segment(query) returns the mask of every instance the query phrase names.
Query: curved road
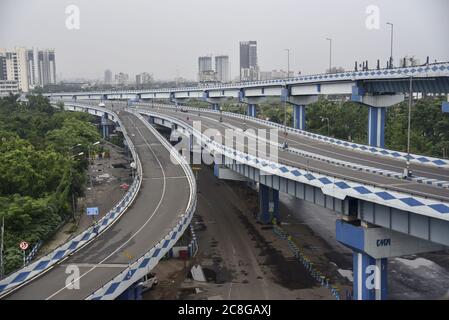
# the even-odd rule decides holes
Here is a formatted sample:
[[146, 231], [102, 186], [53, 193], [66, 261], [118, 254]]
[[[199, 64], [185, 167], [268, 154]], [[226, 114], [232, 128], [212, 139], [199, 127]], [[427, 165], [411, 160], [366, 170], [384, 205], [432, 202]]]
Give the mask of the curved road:
[[[402, 180], [362, 171], [356, 170], [301, 156], [280, 150], [278, 155], [280, 163], [337, 177], [393, 190], [445, 201], [449, 201], [449, 189], [440, 188], [407, 180]], [[402, 172], [404, 166], [403, 162], [393, 159], [350, 150], [323, 142], [318, 142], [309, 138], [289, 133], [288, 138], [289, 146], [305, 151], [354, 163], [392, 171]], [[217, 129], [224, 137], [225, 129], [237, 127], [251, 129], [266, 129], [268, 133], [271, 127], [251, 121], [247, 121], [221, 114], [223, 122], [219, 122], [220, 113], [201, 112], [199, 116], [197, 111], [189, 111], [185, 113], [170, 108], [146, 107], [145, 109], [152, 112], [170, 116], [176, 118], [192, 125], [193, 121], [201, 121], [203, 131], [209, 128]], [[417, 176], [449, 181], [449, 170], [422, 165], [412, 164], [411, 168]], [[279, 142], [283, 142], [282, 131], [279, 135]]]
[[[8, 295], [6, 299], [84, 299], [123, 270], [128, 267], [128, 263], [135, 261], [166, 236], [179, 220], [181, 215], [184, 214], [189, 202], [190, 188], [187, 177], [180, 165], [172, 164], [169, 152], [152, 133], [135, 115], [125, 112], [121, 112], [120, 117], [134, 145], [142, 163], [143, 179], [140, 191], [131, 207], [115, 224], [87, 246], [64, 261], [56, 265], [44, 274]], [[77, 265], [80, 271], [79, 289], [70, 289], [66, 287], [66, 268], [70, 265]]]

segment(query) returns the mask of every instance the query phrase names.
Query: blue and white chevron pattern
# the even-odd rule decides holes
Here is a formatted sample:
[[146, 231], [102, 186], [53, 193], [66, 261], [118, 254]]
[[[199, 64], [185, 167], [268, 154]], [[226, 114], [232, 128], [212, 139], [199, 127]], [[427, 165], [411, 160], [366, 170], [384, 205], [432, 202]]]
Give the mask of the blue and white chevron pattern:
[[[131, 141], [124, 130], [124, 135], [133, 156], [138, 166], [138, 173], [128, 191], [119, 203], [106, 214], [103, 218], [98, 221], [96, 225], [92, 226], [77, 236], [54, 250], [50, 253], [27, 266], [11, 274], [0, 281], [0, 295], [35, 277], [42, 272], [80, 249], [90, 242], [107, 229], [122, 215], [133, 201], [139, 191], [141, 183], [141, 166], [140, 161]], [[102, 111], [110, 113], [110, 111], [102, 110]], [[115, 115], [117, 120], [119, 118]]]
[[221, 154], [240, 163], [248, 165], [258, 169], [266, 174], [279, 176], [313, 186], [321, 189], [323, 193], [340, 199], [346, 198], [347, 196], [419, 214], [445, 220], [449, 220], [449, 203], [433, 199], [426, 198], [402, 192], [395, 191], [360, 183], [321, 174], [314, 172], [293, 167], [258, 158], [225, 146], [208, 138], [201, 133], [193, 130], [188, 124], [175, 118], [147, 111], [138, 111], [141, 113], [164, 118], [170, 121], [178, 124], [178, 126], [186, 128], [210, 151]]
[[[151, 94], [164, 93], [184, 92], [188, 91], [193, 92], [203, 92], [206, 90], [220, 90], [261, 87], [272, 86], [294, 85], [318, 82], [335, 81], [377, 80], [403, 78], [412, 76], [417, 77], [449, 76], [449, 62], [443, 62], [441, 63], [431, 64], [423, 66], [363, 71], [351, 71], [329, 74], [321, 74], [300, 76], [295, 78], [257, 81], [215, 85], [207, 85], [196, 87], [166, 88], [142, 90], [132, 90], [112, 91], [108, 90], [91, 92], [80, 92], [60, 93], [48, 94], [45, 96], [72, 96], [76, 94], [88, 96], [116, 94], [115, 98], [120, 99], [122, 94], [143, 94], [147, 93]], [[128, 98], [134, 98], [132, 95]]]
[[[400, 160], [406, 161], [407, 157], [407, 153], [359, 144], [333, 138], [293, 128], [287, 126], [287, 131], [293, 133], [307, 137], [311, 139], [335, 145], [341, 147], [358, 151], [365, 152], [375, 155], [384, 157], [388, 157]], [[415, 163], [444, 168], [449, 168], [449, 160], [447, 160], [426, 156], [411, 154], [409, 159], [411, 163]], [[284, 130], [285, 126], [273, 122], [230, 112], [222, 112], [222, 114], [266, 125]], [[202, 108], [188, 107], [183, 107], [190, 110], [203, 112], [216, 113], [220, 113], [219, 111]], [[133, 103], [133, 105], [150, 107], [150, 104], [144, 103]], [[443, 185], [448, 181], [438, 181], [437, 187]], [[163, 107], [176, 108], [176, 106], [170, 105], [157, 105]]]
[[[181, 218], [176, 225], [167, 235], [167, 236], [158, 243], [129, 267], [116, 276], [111, 281], [104, 285], [89, 296], [86, 300], [111, 300], [116, 298], [123, 292], [135, 283], [139, 281], [144, 275], [148, 274], [176, 243], [190, 224], [196, 208], [196, 184], [195, 179], [191, 170], [185, 159], [153, 128], [146, 122], [140, 114], [136, 114], [165, 147], [178, 161], [182, 167], [189, 181], [190, 191], [189, 203], [184, 214], [181, 215]], [[197, 238], [193, 235], [195, 242]]]

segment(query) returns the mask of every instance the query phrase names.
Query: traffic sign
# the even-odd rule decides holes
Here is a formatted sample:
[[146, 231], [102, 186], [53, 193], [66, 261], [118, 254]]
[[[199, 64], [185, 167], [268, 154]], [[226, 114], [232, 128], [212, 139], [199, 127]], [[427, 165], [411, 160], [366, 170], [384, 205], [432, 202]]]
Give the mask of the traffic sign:
[[23, 242], [20, 242], [19, 246], [21, 250], [26, 250], [29, 246], [29, 244], [25, 241], [21, 241]]
[[97, 207], [89, 207], [91, 208], [86, 208], [87, 216], [95, 216], [99, 215], [99, 208]]

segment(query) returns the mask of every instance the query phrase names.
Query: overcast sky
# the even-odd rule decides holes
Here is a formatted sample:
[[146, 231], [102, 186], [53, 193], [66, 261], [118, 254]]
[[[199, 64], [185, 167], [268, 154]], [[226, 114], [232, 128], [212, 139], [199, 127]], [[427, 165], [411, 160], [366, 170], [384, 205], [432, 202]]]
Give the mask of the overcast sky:
[[[398, 56], [413, 55], [424, 61], [428, 54], [433, 59], [449, 61], [449, 43], [448, 39], [449, 23], [449, 1], [444, 0], [214, 0], [0, 0], [0, 47], [12, 48], [19, 46], [56, 49], [57, 74], [62, 73], [64, 78], [102, 78], [105, 69], [110, 68], [114, 74], [122, 71], [133, 75], [144, 71], [152, 72], [157, 79], [171, 79], [178, 75], [191, 79], [196, 79], [198, 56], [210, 54], [226, 54], [230, 56], [233, 78], [238, 75], [239, 53], [239, 40], [257, 40], [260, 70], [287, 69], [287, 55], [285, 48], [291, 48], [291, 69], [306, 74], [324, 72], [328, 65], [329, 45], [325, 38], [330, 36], [333, 40], [333, 65], [351, 69], [355, 60], [368, 59], [373, 67], [376, 59], [387, 60], [390, 54], [390, 30], [387, 21], [393, 22], [395, 27], [394, 55], [397, 63]], [[80, 30], [70, 30], [66, 28], [66, 7], [71, 4], [78, 5], [80, 12]], [[370, 29], [366, 27], [367, 14], [366, 10], [369, 5], [376, 5], [380, 10], [380, 29]]]

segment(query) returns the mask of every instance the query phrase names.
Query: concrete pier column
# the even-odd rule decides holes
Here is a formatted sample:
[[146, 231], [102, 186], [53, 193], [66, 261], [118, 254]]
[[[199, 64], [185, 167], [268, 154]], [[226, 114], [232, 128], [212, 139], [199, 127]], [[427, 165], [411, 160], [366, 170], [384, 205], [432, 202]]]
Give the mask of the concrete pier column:
[[384, 148], [385, 146], [385, 123], [386, 107], [375, 107], [369, 106], [368, 123], [368, 142], [370, 146]]
[[109, 133], [108, 118], [107, 114], [106, 113], [102, 116], [101, 121], [103, 137], [105, 139], [109, 137]]
[[385, 124], [386, 108], [402, 102], [404, 101], [404, 94], [378, 94], [367, 92], [365, 88], [360, 83], [352, 88], [351, 101], [361, 103], [369, 108], [368, 117], [368, 144], [373, 147], [385, 148]]
[[259, 199], [260, 203], [258, 220], [264, 224], [270, 224], [274, 218], [278, 221], [280, 221], [279, 206], [279, 191], [262, 184], [259, 184]]
[[247, 104], [247, 115], [251, 117], [256, 117], [257, 115], [257, 105], [255, 104]]
[[302, 130], [306, 130], [306, 106], [304, 105], [293, 105], [294, 124], [294, 128], [297, 129]]
[[354, 279], [353, 286], [353, 300], [387, 300], [387, 258], [376, 259], [363, 252], [353, 251], [353, 275]]
[[427, 252], [443, 251], [444, 247], [438, 244], [389, 229], [380, 227], [358, 220], [353, 220], [349, 217], [344, 218], [336, 221], [336, 240], [353, 251], [353, 298], [357, 300], [380, 300], [387, 299], [388, 290], [387, 285], [387, 258], [396, 257]]

